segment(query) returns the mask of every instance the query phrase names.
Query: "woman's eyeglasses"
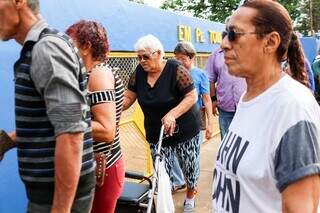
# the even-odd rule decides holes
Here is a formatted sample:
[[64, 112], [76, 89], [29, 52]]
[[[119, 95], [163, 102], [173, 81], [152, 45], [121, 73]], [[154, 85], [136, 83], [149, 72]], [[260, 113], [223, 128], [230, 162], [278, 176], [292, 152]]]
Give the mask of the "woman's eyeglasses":
[[235, 32], [235, 30], [234, 29], [230, 29], [230, 30], [223, 31], [222, 34], [222, 38], [223, 40], [226, 35], [228, 39], [231, 42], [233, 42], [237, 40], [237, 38], [238, 38], [243, 35], [250, 34], [262, 34], [264, 33], [254, 32]]
[[151, 54], [152, 55], [158, 51], [155, 51], [150, 54], [137, 55], [137, 57], [138, 61], [142, 61], [142, 59], [145, 60], [145, 61], [150, 59], [151, 58]]

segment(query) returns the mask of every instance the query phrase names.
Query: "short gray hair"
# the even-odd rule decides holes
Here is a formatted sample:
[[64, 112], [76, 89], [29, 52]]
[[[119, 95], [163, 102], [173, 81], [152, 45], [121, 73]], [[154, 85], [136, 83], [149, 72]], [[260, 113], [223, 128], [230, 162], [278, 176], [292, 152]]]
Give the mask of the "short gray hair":
[[179, 42], [176, 46], [174, 50], [174, 54], [181, 54], [186, 55], [191, 59], [195, 57], [196, 53], [196, 51], [192, 43], [191, 42], [183, 41], [181, 42]]
[[160, 50], [162, 57], [164, 54], [164, 49], [162, 44], [158, 38], [153, 35], [149, 34], [147, 35], [142, 37], [138, 39], [139, 40], [135, 43], [134, 48], [136, 52], [142, 50], [148, 49], [152, 51], [151, 52], [159, 51]]
[[40, 9], [39, 0], [27, 0], [27, 4], [30, 9], [36, 14], [38, 14]]

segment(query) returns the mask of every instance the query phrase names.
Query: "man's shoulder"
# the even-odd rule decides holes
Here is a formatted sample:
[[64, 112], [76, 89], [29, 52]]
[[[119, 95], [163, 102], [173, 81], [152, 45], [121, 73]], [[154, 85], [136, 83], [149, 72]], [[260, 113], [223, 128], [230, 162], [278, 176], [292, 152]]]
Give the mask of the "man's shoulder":
[[25, 39], [25, 42], [30, 41], [37, 42], [39, 39], [41, 34], [44, 30], [48, 28], [48, 23], [42, 18], [40, 18], [32, 27], [28, 32]]
[[62, 36], [61, 35], [60, 33], [50, 33], [42, 36], [39, 40], [34, 46], [32, 53], [32, 58], [39, 58], [48, 59], [52, 60], [52, 57], [55, 57], [55, 59], [63, 58], [67, 59], [68, 57], [74, 64], [78, 60], [77, 57], [75, 49], [70, 41]]
[[222, 49], [221, 48], [217, 48], [219, 49], [215, 49], [212, 53], [211, 56], [213, 57], [217, 57], [219, 55], [223, 55], [224, 53]]
[[38, 49], [45, 48], [49, 48], [48, 51], [49, 53], [50, 51], [51, 50], [55, 50], [51, 48], [55, 47], [59, 48], [63, 51], [71, 50], [71, 47], [70, 42], [59, 34], [55, 34], [51, 33], [50, 34], [46, 34], [42, 36], [41, 37], [37, 43], [36, 43], [34, 48]]
[[[62, 66], [67, 67], [71, 67], [69, 66], [76, 68], [73, 70], [78, 70], [79, 64], [79, 60], [76, 52], [69, 41], [65, 39], [60, 35], [55, 33], [51, 34], [52, 33], [42, 36], [34, 46], [32, 52], [32, 70], [38, 70], [36, 71], [48, 69], [48, 67], [61, 67]], [[48, 72], [49, 70], [45, 71]]]

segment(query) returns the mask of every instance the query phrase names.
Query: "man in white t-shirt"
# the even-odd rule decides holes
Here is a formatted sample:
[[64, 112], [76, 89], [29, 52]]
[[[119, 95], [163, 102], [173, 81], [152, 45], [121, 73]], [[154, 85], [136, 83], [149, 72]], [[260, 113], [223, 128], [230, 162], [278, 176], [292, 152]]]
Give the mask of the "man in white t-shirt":
[[[217, 212], [228, 209], [227, 205], [232, 212], [260, 212], [261, 208], [266, 212], [281, 212], [281, 196], [280, 192], [291, 183], [298, 180], [302, 177], [320, 172], [319, 153], [320, 108], [306, 87], [286, 75], [274, 85], [266, 91], [250, 101], [244, 102], [240, 100], [237, 111], [228, 132], [219, 149], [214, 174], [214, 189], [213, 198], [222, 208], [215, 209]], [[304, 110], [300, 110], [303, 106]]]
[[[231, 74], [240, 77], [244, 77], [247, 83], [247, 89], [240, 99], [234, 118], [220, 146], [214, 172], [213, 197], [213, 208], [215, 213], [249, 213], [264, 212], [268, 213], [279, 212], [316, 212], [319, 206], [320, 190], [320, 109], [308, 86], [309, 85], [306, 71], [303, 63], [304, 57], [298, 38], [293, 31], [292, 21], [286, 9], [279, 2], [271, 1], [251, 0], [245, 2], [232, 16], [226, 26], [221, 46], [225, 54], [225, 61]], [[292, 76], [288, 75], [281, 71], [281, 62], [284, 58], [288, 59]]]

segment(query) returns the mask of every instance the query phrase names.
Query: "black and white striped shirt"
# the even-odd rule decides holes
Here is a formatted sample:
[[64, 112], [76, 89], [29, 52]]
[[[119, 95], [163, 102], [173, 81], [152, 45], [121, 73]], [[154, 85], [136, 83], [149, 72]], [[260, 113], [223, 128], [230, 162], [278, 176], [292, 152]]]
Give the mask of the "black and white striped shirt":
[[[116, 106], [116, 134], [114, 140], [112, 144], [111, 143], [101, 142], [95, 141], [94, 146], [94, 152], [102, 152], [107, 155], [111, 148], [111, 152], [110, 156], [107, 156], [107, 163], [106, 167], [109, 168], [122, 156], [121, 147], [120, 149], [119, 126], [122, 109], [122, 107], [124, 96], [124, 86], [121, 79], [117, 74], [116, 71], [109, 68], [106, 62], [102, 62], [94, 67], [101, 67], [107, 72], [112, 71], [114, 77], [115, 83], [114, 90], [93, 91], [89, 91], [89, 103], [91, 107], [95, 105], [107, 102], [115, 102]], [[93, 114], [91, 119], [94, 120]]]

